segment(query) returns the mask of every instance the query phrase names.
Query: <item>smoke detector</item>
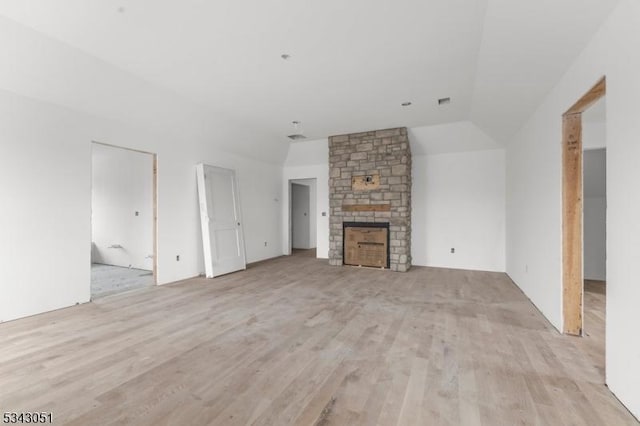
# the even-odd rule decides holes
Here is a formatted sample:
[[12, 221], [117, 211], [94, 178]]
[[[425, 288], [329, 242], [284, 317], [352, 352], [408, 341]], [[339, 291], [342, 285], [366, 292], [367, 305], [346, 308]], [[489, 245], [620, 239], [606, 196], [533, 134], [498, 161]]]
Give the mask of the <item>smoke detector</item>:
[[306, 137], [299, 128], [300, 122], [298, 121], [293, 121], [292, 124], [294, 127], [294, 132], [293, 134], [286, 136], [289, 138], [294, 141], [303, 140], [301, 139], [306, 139]]

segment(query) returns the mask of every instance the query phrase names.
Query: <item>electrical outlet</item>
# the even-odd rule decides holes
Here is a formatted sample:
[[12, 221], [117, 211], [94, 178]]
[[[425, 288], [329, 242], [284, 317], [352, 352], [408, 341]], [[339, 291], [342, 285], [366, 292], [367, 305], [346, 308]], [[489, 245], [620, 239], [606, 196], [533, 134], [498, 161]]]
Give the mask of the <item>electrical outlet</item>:
[[180, 255], [176, 255], [176, 261], [180, 261]]
[[139, 216], [139, 211], [135, 211], [135, 216]]
[[451, 254], [455, 253], [455, 248], [451, 248], [450, 251], [450, 253], [453, 253]]

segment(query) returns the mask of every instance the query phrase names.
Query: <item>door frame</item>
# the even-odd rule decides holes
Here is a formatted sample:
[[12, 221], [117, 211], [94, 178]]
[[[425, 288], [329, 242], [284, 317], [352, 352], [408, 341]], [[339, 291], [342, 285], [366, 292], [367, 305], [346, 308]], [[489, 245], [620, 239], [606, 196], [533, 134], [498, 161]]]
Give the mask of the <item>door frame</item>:
[[583, 336], [583, 296], [584, 278], [583, 255], [583, 163], [582, 124], [582, 113], [599, 100], [606, 94], [606, 76], [601, 79], [562, 115], [562, 249], [563, 319], [563, 332], [570, 335]]
[[288, 251], [285, 255], [292, 255], [292, 246], [293, 242], [292, 238], [293, 234], [292, 229], [293, 225], [292, 214], [293, 203], [292, 202], [292, 184], [300, 184], [295, 181], [315, 181], [315, 207], [316, 205], [315, 211], [311, 212], [311, 205], [314, 204], [311, 199], [311, 193], [310, 196], [310, 215], [313, 214], [316, 216], [314, 232], [316, 236], [316, 249], [318, 244], [318, 216], [317, 212], [318, 208], [318, 204], [317, 200], [318, 196], [318, 179], [317, 176], [307, 177], [289, 178], [287, 185], [288, 196], [287, 197], [287, 211], [288, 223], [287, 227], [288, 243], [287, 247]]
[[[152, 265], [153, 284], [158, 286], [158, 163], [157, 154], [152, 152], [115, 145], [94, 140], [91, 140], [91, 147], [93, 144], [119, 149], [151, 155], [152, 157], [152, 222], [152, 248], [153, 252]], [[91, 180], [90, 188], [90, 203], [92, 206], [90, 213], [92, 217], [93, 214], [93, 207], [91, 199], [93, 192], [93, 184]], [[93, 173], [93, 159], [92, 154], [93, 150], [91, 150], [90, 156], [91, 172], [91, 176]], [[90, 245], [93, 237], [93, 232], [91, 232], [90, 241]], [[91, 290], [91, 280], [89, 283], [89, 287]], [[90, 223], [94, 222], [91, 218]]]
[[311, 230], [311, 187], [297, 182], [290, 182], [291, 192], [290, 204], [291, 224], [290, 230], [291, 234], [291, 250], [293, 250], [294, 236], [295, 236], [294, 227], [295, 229], [294, 222], [294, 199], [293, 195], [294, 191], [294, 185], [305, 188], [309, 195], [307, 210], [307, 214], [308, 230], [306, 237], [309, 243], [308, 245], [311, 246], [311, 232], [316, 230]]

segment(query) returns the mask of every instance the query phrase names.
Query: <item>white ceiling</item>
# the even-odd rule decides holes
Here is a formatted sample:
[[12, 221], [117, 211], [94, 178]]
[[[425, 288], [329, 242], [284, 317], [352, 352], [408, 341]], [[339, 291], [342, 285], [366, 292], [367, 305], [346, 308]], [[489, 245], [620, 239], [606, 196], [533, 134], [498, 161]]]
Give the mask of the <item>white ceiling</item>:
[[[0, 14], [97, 57], [146, 80], [169, 89], [212, 110], [222, 111], [269, 134], [285, 136], [293, 132], [291, 120], [301, 120], [303, 132], [311, 139], [342, 133], [399, 126], [413, 127], [471, 120], [496, 141], [507, 141], [573, 61], [618, 1], [588, 0], [358, 0], [328, 0], [313, 2], [294, 0], [261, 1], [155, 0], [2, 0]], [[452, 104], [439, 108], [436, 100], [441, 97], [451, 97]], [[414, 105], [405, 109], [400, 103], [410, 100]], [[287, 62], [279, 57], [284, 52], [292, 56]]]

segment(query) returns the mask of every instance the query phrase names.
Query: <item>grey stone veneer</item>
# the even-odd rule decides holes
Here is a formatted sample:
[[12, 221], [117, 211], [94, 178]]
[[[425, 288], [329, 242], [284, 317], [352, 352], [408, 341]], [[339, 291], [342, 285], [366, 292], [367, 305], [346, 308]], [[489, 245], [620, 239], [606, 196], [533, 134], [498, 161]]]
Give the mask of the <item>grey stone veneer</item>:
[[[329, 158], [330, 240], [329, 260], [331, 265], [343, 265], [343, 222], [389, 222], [390, 270], [403, 272], [409, 270], [411, 263], [411, 154], [406, 128], [389, 129], [329, 137]], [[356, 191], [352, 190], [352, 176], [380, 175], [380, 185], [378, 189]], [[357, 205], [380, 204], [390, 204], [390, 211], [359, 211], [355, 212], [343, 211], [343, 205]]]

